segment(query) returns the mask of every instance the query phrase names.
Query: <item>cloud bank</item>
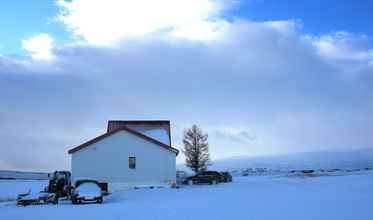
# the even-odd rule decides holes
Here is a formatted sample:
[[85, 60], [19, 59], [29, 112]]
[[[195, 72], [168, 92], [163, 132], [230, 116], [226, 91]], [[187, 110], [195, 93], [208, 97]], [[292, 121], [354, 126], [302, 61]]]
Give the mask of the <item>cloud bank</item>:
[[[118, 17], [122, 10], [132, 11], [134, 17], [140, 6], [129, 4], [105, 6], [98, 2], [92, 3], [92, 9], [88, 9], [87, 2], [78, 0], [70, 2], [58, 1], [67, 11], [62, 11], [62, 20], [73, 35], [82, 38], [84, 42], [53, 47], [52, 52], [54, 59], [48, 61], [35, 59], [21, 60], [4, 56], [0, 57], [0, 82], [2, 107], [0, 111], [1, 164], [20, 169], [45, 170], [69, 168], [67, 150], [104, 132], [108, 119], [171, 119], [173, 128], [173, 142], [180, 150], [183, 130], [195, 122], [210, 134], [210, 148], [213, 159], [244, 155], [260, 155], [327, 150], [351, 150], [373, 146], [371, 134], [373, 119], [372, 90], [373, 80], [372, 49], [364, 36], [345, 33], [332, 33], [322, 36], [303, 35], [299, 21], [279, 21], [257, 22], [240, 19], [228, 22], [222, 18], [212, 1], [206, 1], [201, 9], [194, 11], [195, 6], [183, 7], [173, 3], [176, 13], [184, 13], [180, 20], [172, 21], [175, 15], [162, 7], [153, 5], [157, 12], [150, 12], [149, 18], [139, 22], [133, 17]], [[176, 35], [189, 27], [197, 28], [194, 17], [202, 27], [205, 21], [217, 26], [210, 37], [194, 39], [187, 34]], [[96, 23], [98, 7], [112, 12], [113, 16], [105, 17], [103, 23]], [[164, 14], [164, 20], [151, 20], [159, 14]], [[131, 29], [134, 24], [144, 24], [144, 27]], [[110, 28], [117, 28], [118, 32], [111, 32]]]

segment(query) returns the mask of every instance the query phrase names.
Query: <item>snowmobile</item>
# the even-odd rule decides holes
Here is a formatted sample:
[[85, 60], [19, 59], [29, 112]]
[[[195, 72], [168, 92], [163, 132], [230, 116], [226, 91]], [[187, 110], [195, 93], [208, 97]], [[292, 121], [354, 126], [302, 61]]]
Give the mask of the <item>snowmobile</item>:
[[42, 192], [36, 193], [32, 193], [30, 189], [28, 192], [23, 194], [19, 194], [17, 198], [17, 205], [25, 206], [30, 205], [36, 205], [52, 203], [53, 204], [58, 204], [58, 198], [55, 193]]

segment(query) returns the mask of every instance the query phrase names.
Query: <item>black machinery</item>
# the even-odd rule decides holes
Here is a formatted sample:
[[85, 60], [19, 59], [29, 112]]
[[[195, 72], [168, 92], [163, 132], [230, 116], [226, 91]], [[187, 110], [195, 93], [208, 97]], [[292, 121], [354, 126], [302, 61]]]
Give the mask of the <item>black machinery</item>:
[[55, 171], [55, 172], [48, 174], [49, 179], [49, 183], [45, 191], [51, 193], [55, 193], [58, 198], [63, 197], [69, 197], [71, 193], [71, 187], [72, 189], [71, 180], [71, 172], [67, 171]]
[[46, 204], [51, 203], [56, 204], [58, 203], [58, 199], [62, 197], [66, 197], [70, 200], [72, 190], [71, 179], [71, 173], [68, 171], [55, 171], [55, 172], [48, 174], [49, 182], [48, 186], [43, 191], [36, 193], [32, 193], [31, 190], [28, 192], [23, 194], [19, 194], [17, 198], [17, 204], [25, 206], [28, 205]]

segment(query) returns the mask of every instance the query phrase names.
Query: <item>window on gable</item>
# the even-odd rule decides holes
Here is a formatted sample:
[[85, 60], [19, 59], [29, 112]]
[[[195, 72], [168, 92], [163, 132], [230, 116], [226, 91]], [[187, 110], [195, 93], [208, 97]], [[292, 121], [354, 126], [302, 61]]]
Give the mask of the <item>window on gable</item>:
[[129, 168], [132, 169], [136, 169], [136, 157], [129, 157]]

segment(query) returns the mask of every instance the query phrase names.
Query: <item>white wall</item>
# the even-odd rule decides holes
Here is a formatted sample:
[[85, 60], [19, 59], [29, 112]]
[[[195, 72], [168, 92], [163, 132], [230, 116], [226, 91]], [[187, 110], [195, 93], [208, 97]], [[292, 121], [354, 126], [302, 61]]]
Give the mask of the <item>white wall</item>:
[[[176, 153], [170, 151], [130, 133], [126, 131], [120, 131], [112, 135], [83, 149], [72, 154], [72, 174], [73, 180], [79, 178], [92, 178], [100, 181], [109, 183], [109, 190], [113, 191], [119, 189], [123, 189], [130, 186], [148, 184], [164, 184], [176, 180]], [[128, 165], [128, 157], [136, 156], [136, 169], [130, 169]]]

